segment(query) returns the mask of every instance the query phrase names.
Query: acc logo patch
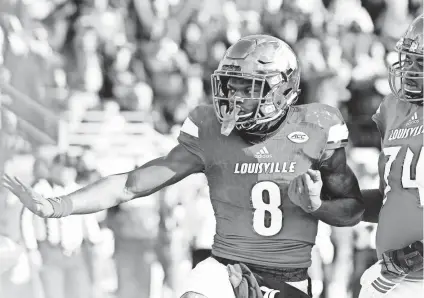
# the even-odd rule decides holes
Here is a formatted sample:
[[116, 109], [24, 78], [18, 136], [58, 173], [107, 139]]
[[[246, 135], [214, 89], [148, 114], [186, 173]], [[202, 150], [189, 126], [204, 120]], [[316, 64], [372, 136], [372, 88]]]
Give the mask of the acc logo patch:
[[291, 133], [287, 136], [289, 140], [295, 143], [303, 143], [308, 141], [309, 140], [309, 136], [305, 133], [304, 132], [296, 131]]

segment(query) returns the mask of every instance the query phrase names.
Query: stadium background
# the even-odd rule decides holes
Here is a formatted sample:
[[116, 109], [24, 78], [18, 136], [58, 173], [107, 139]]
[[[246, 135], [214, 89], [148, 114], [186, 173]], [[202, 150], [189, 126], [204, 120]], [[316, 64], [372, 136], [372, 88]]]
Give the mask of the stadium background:
[[[422, 1], [415, 0], [132, 0], [0, 0], [0, 104], [1, 108], [0, 155], [0, 171], [16, 175], [29, 184], [34, 183], [38, 174], [33, 163], [44, 165], [48, 172], [55, 157], [59, 157], [59, 163], [80, 186], [104, 175], [129, 170], [147, 160], [164, 154], [175, 144], [179, 126], [192, 108], [201, 103], [210, 102], [210, 76], [227, 47], [241, 36], [257, 33], [267, 33], [286, 40], [297, 51], [302, 67], [302, 93], [298, 103], [321, 102], [340, 108], [350, 128], [349, 162], [365, 189], [378, 186], [377, 163], [380, 137], [370, 118], [384, 96], [390, 92], [387, 80], [387, 66], [397, 59], [392, 47], [413, 18], [422, 12]], [[210, 248], [214, 223], [204, 180], [200, 177], [192, 177], [157, 194], [157, 199], [113, 209], [95, 215], [100, 231], [96, 240], [85, 238], [81, 248], [86, 266], [77, 270], [89, 270], [89, 297], [149, 297], [140, 288], [149, 288], [151, 298], [172, 296], [172, 292], [193, 264], [191, 251], [197, 248], [200, 256]], [[357, 297], [361, 273], [375, 261], [374, 240], [375, 225], [362, 223], [352, 228], [331, 228], [322, 224], [319, 231], [310, 273], [314, 283], [315, 297]], [[42, 272], [48, 270], [24, 238], [26, 228], [22, 221], [22, 205], [0, 186], [0, 234], [14, 241], [19, 255], [18, 262], [6, 270], [0, 270], [0, 297], [48, 297], [43, 289]], [[5, 242], [0, 242], [0, 252], [7, 249]]]

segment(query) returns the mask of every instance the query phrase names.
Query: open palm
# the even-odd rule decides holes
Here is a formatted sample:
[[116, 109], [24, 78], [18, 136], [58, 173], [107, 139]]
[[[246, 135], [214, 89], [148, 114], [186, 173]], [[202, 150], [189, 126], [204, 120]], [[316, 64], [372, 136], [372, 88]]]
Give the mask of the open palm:
[[3, 185], [15, 195], [19, 198], [23, 205], [35, 214], [42, 217], [47, 217], [53, 214], [53, 208], [51, 204], [42, 196], [34, 191], [23, 183], [16, 177], [10, 177], [9, 175], [5, 174], [3, 178]]

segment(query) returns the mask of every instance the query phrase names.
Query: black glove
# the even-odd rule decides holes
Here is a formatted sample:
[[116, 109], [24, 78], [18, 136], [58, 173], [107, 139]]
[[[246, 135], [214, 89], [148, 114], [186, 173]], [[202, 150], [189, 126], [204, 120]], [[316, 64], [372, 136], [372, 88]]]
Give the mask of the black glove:
[[383, 260], [382, 273], [397, 276], [401, 276], [409, 274], [411, 272], [415, 272], [423, 270], [423, 245], [422, 241], [416, 241], [410, 245], [398, 250], [388, 250], [382, 254]]

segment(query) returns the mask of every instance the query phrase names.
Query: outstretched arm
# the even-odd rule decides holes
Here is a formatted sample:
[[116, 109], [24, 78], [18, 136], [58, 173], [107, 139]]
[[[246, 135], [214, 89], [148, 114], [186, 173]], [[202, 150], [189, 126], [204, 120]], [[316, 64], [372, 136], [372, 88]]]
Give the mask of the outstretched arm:
[[59, 217], [71, 214], [84, 214], [97, 212], [118, 205], [118, 204], [135, 198], [149, 195], [165, 187], [175, 183], [192, 174], [203, 171], [204, 166], [202, 161], [198, 156], [188, 151], [183, 145], [178, 145], [166, 156], [157, 158], [130, 172], [112, 175], [103, 178], [72, 193], [58, 198], [48, 199], [43, 198], [21, 183], [10, 178], [5, 178], [5, 186], [21, 199], [23, 204], [33, 212], [42, 217]]
[[[183, 179], [191, 174], [203, 171], [203, 163], [199, 157], [190, 152], [183, 145], [178, 145], [166, 156], [152, 160], [130, 172], [126, 173], [109, 176], [94, 183], [67, 196], [73, 201], [73, 214], [80, 214], [96, 212], [102, 210], [115, 206], [120, 203], [139, 197], [147, 196], [165, 187], [173, 184]], [[102, 197], [104, 194], [104, 198], [93, 199], [93, 197]]]

